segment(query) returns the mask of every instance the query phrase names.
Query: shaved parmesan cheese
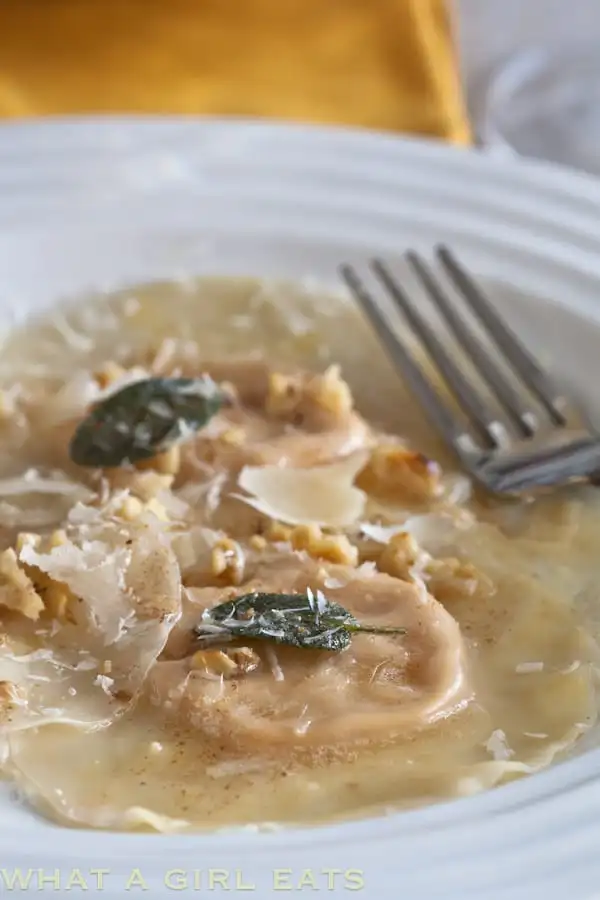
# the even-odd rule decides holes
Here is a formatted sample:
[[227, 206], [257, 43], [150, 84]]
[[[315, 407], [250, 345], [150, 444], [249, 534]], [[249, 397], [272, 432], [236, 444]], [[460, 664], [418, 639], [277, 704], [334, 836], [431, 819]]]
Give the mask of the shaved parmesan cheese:
[[272, 466], [256, 467], [245, 467], [239, 475], [238, 485], [251, 496], [233, 495], [270, 518], [292, 525], [308, 524], [312, 523], [327, 527], [343, 527], [355, 523], [364, 511], [366, 495], [353, 485], [354, 479], [364, 466], [368, 455], [360, 452], [332, 464], [304, 469]]
[[471, 767], [470, 774], [458, 779], [456, 793], [460, 796], [470, 796], [492, 788], [504, 781], [510, 776], [517, 777], [521, 775], [531, 774], [536, 771], [536, 767], [519, 761], [495, 760], [477, 764]]
[[0, 683], [3, 688], [3, 696], [0, 705], [0, 732], [6, 733], [54, 723], [68, 724], [83, 727], [91, 727], [109, 724], [120, 706], [112, 697], [108, 697], [98, 688], [93, 687], [94, 676], [77, 666], [78, 651], [75, 647], [41, 651], [36, 653], [27, 652], [30, 646], [20, 639], [12, 638], [0, 648]]
[[275, 681], [281, 682], [284, 681], [284, 674], [279, 662], [276, 654], [272, 646], [267, 642], [265, 646], [265, 654], [273, 675]]
[[184, 571], [203, 562], [209, 562], [212, 550], [218, 541], [225, 537], [224, 533], [199, 526], [196, 526], [184, 532], [176, 533], [171, 541], [171, 547], [177, 558], [181, 569]]
[[498, 729], [493, 731], [488, 740], [486, 741], [485, 746], [488, 751], [496, 761], [501, 761], [509, 759], [515, 754], [508, 746], [505, 733], [502, 730]]
[[451, 504], [462, 505], [466, 503], [471, 499], [472, 493], [472, 481], [464, 475], [459, 473], [452, 473], [444, 476], [443, 481], [443, 488], [445, 500]]
[[171, 490], [163, 489], [158, 492], [156, 499], [162, 506], [171, 519], [182, 521], [190, 512], [190, 505], [175, 495]]
[[541, 661], [535, 661], [533, 662], [524, 662], [517, 664], [515, 671], [519, 674], [527, 674], [531, 673], [540, 672], [544, 669], [544, 663]]
[[76, 596], [85, 597], [87, 608], [107, 645], [113, 644], [122, 636], [125, 621], [132, 613], [130, 605], [123, 600], [125, 585], [125, 572], [131, 561], [132, 553], [127, 547], [118, 547], [111, 550], [104, 541], [86, 541], [81, 548], [72, 543], [53, 548], [49, 553], [39, 553], [29, 544], [23, 545], [19, 557], [22, 562], [38, 568], [54, 579], [66, 583]]
[[94, 493], [83, 485], [74, 481], [37, 477], [31, 478], [24, 477], [20, 478], [12, 478], [0, 479], [0, 496], [15, 496], [33, 493], [68, 496], [75, 502], [93, 499]]
[[181, 582], [177, 560], [159, 530], [147, 524], [96, 522], [72, 529], [68, 542], [43, 553], [27, 542], [20, 550], [19, 559], [68, 587], [80, 602], [73, 605], [74, 621], [49, 632], [43, 657], [33, 657], [25, 651], [33, 638], [24, 633], [24, 649], [19, 655], [10, 641], [0, 647], [0, 678], [24, 686], [26, 704], [20, 715], [3, 719], [9, 729], [21, 729], [47, 721], [92, 725], [107, 724], [130, 705], [141, 688], [148, 671], [164, 648], [168, 636], [180, 613]]
[[406, 532], [407, 528], [404, 524], [386, 526], [368, 523], [363, 523], [360, 527], [360, 533], [364, 536], [378, 543], [387, 544], [391, 538], [400, 533]]
[[368, 523], [361, 523], [360, 530], [363, 535], [379, 543], [387, 544], [392, 537], [401, 533], [410, 534], [416, 541], [418, 545], [435, 555], [444, 545], [456, 539], [464, 525], [448, 514], [432, 513], [408, 517], [400, 523], [386, 526]]

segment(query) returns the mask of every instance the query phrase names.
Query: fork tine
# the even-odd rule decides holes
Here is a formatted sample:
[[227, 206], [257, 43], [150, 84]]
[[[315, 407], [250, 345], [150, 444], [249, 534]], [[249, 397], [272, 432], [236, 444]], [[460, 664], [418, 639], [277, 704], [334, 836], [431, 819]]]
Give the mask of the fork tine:
[[451, 445], [464, 450], [476, 449], [460, 424], [451, 414], [402, 341], [393, 331], [386, 316], [381, 310], [356, 273], [351, 265], [343, 265], [338, 268], [341, 276], [385, 347], [392, 362], [403, 376], [430, 418]]
[[483, 434], [489, 447], [500, 447], [506, 443], [508, 436], [504, 426], [493, 412], [488, 410], [475, 390], [449, 355], [432, 327], [425, 321], [407, 295], [382, 261], [375, 259], [371, 264], [373, 270], [407, 320], [411, 328], [420, 339], [438, 368], [447, 384], [454, 393], [460, 405]]
[[487, 298], [446, 246], [441, 245], [436, 248], [436, 255], [457, 289], [484, 326], [498, 347], [512, 364], [523, 380], [537, 396], [557, 425], [566, 425], [566, 419], [563, 411], [567, 405], [567, 400], [527, 350], [515, 334], [502, 320]]
[[470, 357], [472, 363], [494, 391], [505, 409], [511, 417], [522, 435], [526, 437], [533, 435], [536, 429], [536, 418], [534, 412], [528, 409], [516, 391], [490, 358], [484, 347], [454, 307], [448, 295], [440, 286], [421, 257], [413, 251], [408, 251], [405, 257], [416, 273], [434, 304], [446, 321], [457, 340]]

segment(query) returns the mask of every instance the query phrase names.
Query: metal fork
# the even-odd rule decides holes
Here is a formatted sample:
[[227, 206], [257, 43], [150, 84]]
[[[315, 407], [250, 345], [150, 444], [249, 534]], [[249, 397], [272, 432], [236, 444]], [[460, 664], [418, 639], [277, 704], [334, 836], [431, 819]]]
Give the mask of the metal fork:
[[[497, 494], [514, 494], [593, 478], [600, 473], [600, 437], [586, 421], [586, 416], [547, 374], [501, 317], [478, 285], [447, 247], [439, 246], [434, 253], [444, 278], [436, 277], [433, 267], [414, 251], [407, 251], [405, 259], [470, 363], [497, 401], [497, 407], [472, 383], [455, 355], [450, 353], [438, 330], [422, 314], [420, 306], [382, 260], [374, 259], [369, 268], [425, 350], [460, 407], [455, 413], [442, 397], [410, 349], [410, 344], [398, 334], [387, 314], [352, 266], [343, 264], [338, 271], [372, 325], [392, 361], [422, 405], [425, 412], [469, 472], [488, 489]], [[504, 366], [496, 360], [468, 321], [470, 312], [494, 343], [504, 361]]]

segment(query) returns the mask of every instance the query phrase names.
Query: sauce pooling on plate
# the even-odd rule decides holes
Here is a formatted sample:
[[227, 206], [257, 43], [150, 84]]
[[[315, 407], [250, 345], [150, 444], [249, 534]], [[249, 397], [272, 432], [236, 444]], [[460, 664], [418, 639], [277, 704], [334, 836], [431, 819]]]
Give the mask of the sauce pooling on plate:
[[40, 811], [66, 825], [179, 832], [242, 824], [330, 821], [386, 812], [476, 792], [539, 770], [571, 751], [596, 721], [597, 626], [595, 541], [600, 525], [600, 505], [591, 488], [509, 505], [478, 499], [433, 438], [347, 298], [280, 284], [220, 279], [184, 285], [155, 283], [70, 307], [9, 337], [3, 352], [0, 436], [0, 727], [5, 773]]

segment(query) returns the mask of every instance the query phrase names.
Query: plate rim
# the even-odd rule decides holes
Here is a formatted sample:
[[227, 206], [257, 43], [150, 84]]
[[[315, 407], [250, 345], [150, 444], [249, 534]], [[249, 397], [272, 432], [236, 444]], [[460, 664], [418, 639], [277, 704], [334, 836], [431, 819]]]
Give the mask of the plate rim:
[[[516, 166], [513, 160], [501, 161], [472, 148], [450, 146], [442, 141], [341, 126], [308, 125], [274, 120], [259, 121], [242, 117], [137, 115], [61, 116], [4, 122], [0, 124], [0, 160], [3, 152], [2, 141], [5, 134], [43, 129], [50, 123], [53, 127], [64, 126], [79, 133], [82, 127], [109, 127], [144, 124], [159, 127], [165, 124], [187, 125], [193, 123], [206, 129], [247, 130], [266, 136], [275, 131], [292, 135], [311, 135], [313, 139], [327, 143], [334, 134], [336, 140], [362, 143], [366, 149], [384, 146], [400, 156], [425, 154], [429, 160], [452, 158], [466, 161], [464, 166], [479, 165], [484, 172], [503, 171], [521, 182], [538, 183], [557, 198], [567, 194], [575, 203], [579, 199], [600, 211], [600, 179], [550, 163], [528, 160]], [[236, 847], [237, 851], [271, 854], [273, 849], [295, 843], [295, 852], [320, 841], [327, 844], [333, 828], [344, 835], [331, 838], [335, 843], [347, 840], [348, 844], [378, 843], [389, 852], [389, 844], [411, 832], [416, 834], [432, 833], [436, 820], [440, 828], [454, 827], [459, 823], [476, 823], [492, 814], [510, 814], [509, 806], [522, 807], [527, 797], [531, 800], [546, 797], [550, 783], [573, 786], [573, 776], [580, 774], [576, 789], [585, 791], [590, 782], [600, 786], [600, 750], [594, 752], [594, 770], [592, 775], [589, 756], [566, 761], [536, 775], [472, 797], [439, 803], [432, 807], [404, 812], [385, 818], [367, 819], [342, 825], [291, 829], [275, 834], [256, 834], [236, 832], [240, 842]], [[199, 841], [208, 849], [215, 849], [223, 843], [223, 832], [206, 836], [178, 835], [174, 836], [115, 834], [101, 838], [113, 854], [120, 857], [141, 851], [152, 854], [158, 841], [164, 853], [176, 850], [185, 854], [197, 852]], [[78, 846], [85, 855], [85, 839], [80, 840], [69, 830], [58, 832], [70, 846], [69, 857], [77, 859]], [[82, 832], [92, 840], [97, 839], [98, 832]], [[600, 285], [600, 262], [596, 275]], [[43, 148], [38, 153], [43, 159]]]

